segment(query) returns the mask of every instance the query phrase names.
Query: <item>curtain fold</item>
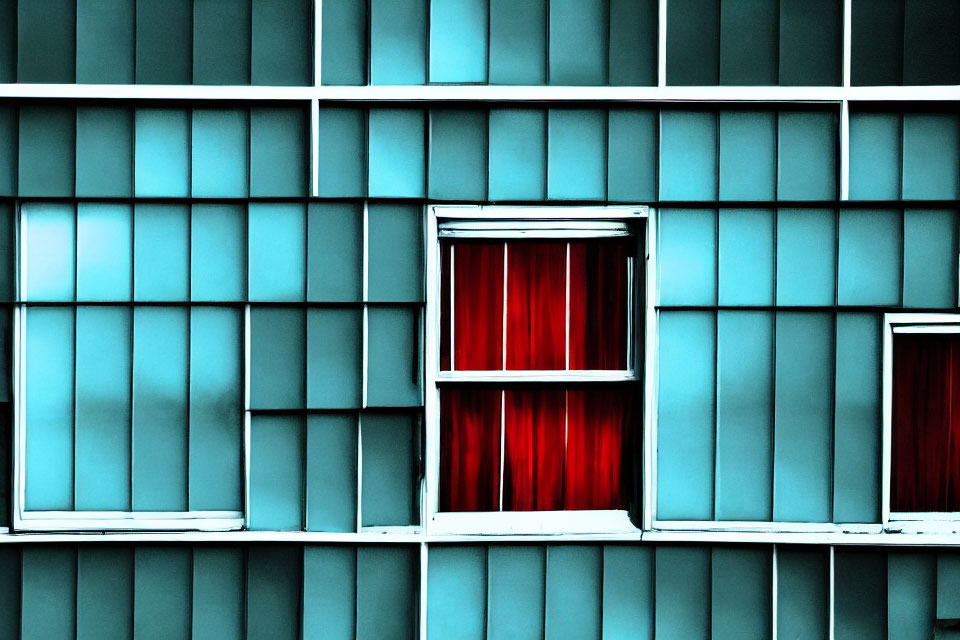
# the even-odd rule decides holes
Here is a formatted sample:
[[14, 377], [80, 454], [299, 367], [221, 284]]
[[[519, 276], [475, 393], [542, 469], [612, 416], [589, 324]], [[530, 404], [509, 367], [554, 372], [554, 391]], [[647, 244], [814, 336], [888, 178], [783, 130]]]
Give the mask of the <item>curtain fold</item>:
[[499, 511], [500, 476], [501, 390], [469, 390], [451, 389], [441, 391], [441, 426], [440, 484], [439, 511]]
[[956, 334], [897, 334], [894, 339], [893, 356], [893, 397], [891, 510], [903, 512], [960, 512], [960, 386], [960, 337]]
[[620, 240], [570, 242], [570, 370], [623, 370], [627, 368], [627, 327], [628, 319], [627, 298], [627, 242]]
[[498, 370], [503, 368], [503, 293], [504, 243], [472, 242], [458, 242], [453, 246], [454, 346], [454, 366], [456, 370]]
[[566, 242], [517, 241], [510, 243], [507, 252], [507, 370], [564, 370], [566, 365]]

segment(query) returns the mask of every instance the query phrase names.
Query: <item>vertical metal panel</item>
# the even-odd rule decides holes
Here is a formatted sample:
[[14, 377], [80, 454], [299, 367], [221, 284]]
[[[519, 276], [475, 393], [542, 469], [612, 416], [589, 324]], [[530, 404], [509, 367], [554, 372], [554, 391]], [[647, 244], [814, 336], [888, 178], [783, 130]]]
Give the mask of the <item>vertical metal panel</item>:
[[74, 506], [74, 343], [75, 318], [73, 309], [51, 308], [33, 308], [26, 311], [25, 344], [25, 406], [31, 407], [25, 418], [26, 439], [25, 450], [25, 508], [43, 510], [71, 510]]
[[355, 640], [357, 549], [351, 546], [310, 546], [303, 547], [303, 625], [302, 636], [304, 640]]
[[551, 109], [548, 113], [548, 150], [547, 195], [549, 199], [588, 200], [604, 200], [606, 196], [607, 111], [596, 109]]
[[183, 510], [188, 509], [188, 460], [189, 450], [188, 403], [189, 311], [184, 308], [136, 308], [134, 312], [133, 365], [133, 509], [146, 511]]
[[656, 636], [658, 640], [693, 640], [699, 638], [706, 640], [710, 637], [711, 551], [709, 547], [683, 547], [657, 546], [656, 551], [656, 593], [655, 597], [656, 615]]
[[190, 213], [187, 205], [152, 204], [135, 204], [134, 209], [134, 251], [133, 298], [137, 301], [187, 301], [190, 282], [189, 268], [190, 262]]
[[903, 200], [950, 200], [960, 198], [960, 115], [953, 113], [906, 113], [903, 118], [903, 173], [902, 196]]
[[361, 416], [362, 502], [362, 526], [408, 525], [418, 524], [419, 502], [418, 498], [419, 488], [417, 483], [419, 458], [418, 444], [419, 440], [418, 419], [410, 414], [392, 414], [366, 413]]
[[21, 631], [20, 640], [74, 640], [76, 636], [76, 603], [77, 557], [75, 548], [49, 545], [38, 545], [22, 547]]
[[370, 307], [368, 311], [368, 330], [367, 405], [373, 407], [397, 407], [418, 406], [422, 405], [421, 368], [419, 361], [421, 331], [419, 319], [420, 310], [410, 307]]
[[[15, 300], [20, 295], [18, 277], [21, 267], [17, 262], [17, 257], [15, 249], [16, 240], [22, 227], [13, 202], [0, 203], [0, 288], [0, 300], [7, 301]], [[11, 392], [12, 385], [6, 384], [6, 390], [0, 393], [0, 399]], [[12, 310], [8, 310], [6, 314], [9, 327]], [[7, 353], [4, 362], [12, 362]], [[10, 367], [7, 367], [7, 375], [11, 375]], [[11, 344], [7, 342], [8, 350]]]
[[303, 525], [302, 520], [304, 497], [304, 473], [305, 439], [303, 418], [287, 416], [258, 416], [253, 419], [251, 428], [250, 475], [250, 503], [248, 507], [248, 514], [251, 530], [300, 530]]
[[423, 197], [425, 193], [425, 112], [420, 109], [371, 109], [369, 116], [369, 161], [368, 192], [371, 197]]
[[714, 314], [701, 312], [662, 312], [660, 316], [659, 386], [657, 444], [657, 515], [659, 519], [712, 520], [714, 513], [715, 391], [715, 341], [716, 331]]
[[[608, 110], [607, 173], [607, 199], [611, 201], [648, 201], [656, 199], [657, 189], [658, 149], [658, 111], [651, 109], [615, 109]], [[626, 0], [614, 0], [614, 2], [622, 2]]]
[[844, 209], [839, 214], [838, 261], [838, 303], [842, 305], [896, 305], [900, 303], [901, 285], [901, 261], [903, 246], [903, 219], [901, 210], [878, 209], [874, 210]]
[[321, 39], [321, 79], [323, 85], [365, 85], [367, 81], [367, 55], [368, 51], [367, 18], [367, 2], [363, 0], [328, 0], [321, 4], [322, 16]]
[[834, 522], [879, 522], [881, 482], [880, 478], [881, 444], [880, 408], [881, 338], [879, 317], [874, 314], [844, 314], [837, 315], [836, 352], [836, 381], [833, 504]]
[[130, 205], [81, 202], [77, 204], [77, 299], [84, 301], [125, 301], [131, 298], [132, 250], [132, 209]]
[[305, 359], [306, 345], [305, 312], [300, 308], [253, 308], [251, 312], [250, 363], [250, 402], [253, 409], [290, 409], [305, 407]]
[[717, 299], [717, 210], [697, 210], [663, 209], [659, 213], [659, 299], [661, 305], [712, 305]]
[[188, 159], [190, 154], [188, 110], [179, 109], [137, 109], [135, 113], [135, 196], [140, 197], [185, 197], [189, 195], [189, 184], [190, 176]]
[[306, 275], [306, 206], [299, 203], [250, 203], [248, 214], [249, 231], [247, 235], [249, 244], [248, 271], [249, 295], [251, 300], [276, 301], [298, 301], [304, 299]]
[[[0, 148], [4, 148], [4, 152], [0, 154], [0, 195], [7, 196], [13, 196], [17, 194], [18, 184], [18, 153], [14, 153], [19, 148], [18, 141], [19, 119], [17, 106], [0, 105]], [[0, 62], [0, 74], [2, 74], [2, 62]], [[3, 47], [2, 38], [0, 38], [0, 47]], [[0, 13], [4, 8], [0, 6]]]
[[416, 609], [419, 557], [419, 547], [408, 545], [393, 545], [380, 547], [370, 546], [357, 548], [357, 621], [356, 640], [377, 640], [384, 638], [399, 640], [412, 640], [416, 635]]
[[495, 545], [488, 548], [488, 587], [487, 640], [538, 640], [544, 638], [545, 550], [544, 546], [525, 546]]
[[719, 199], [724, 200], [772, 200], [776, 199], [777, 175], [777, 114], [769, 111], [721, 111], [719, 115]]
[[314, 531], [352, 532], [356, 530], [358, 473], [357, 464], [357, 419], [355, 414], [325, 414], [308, 416], [306, 438], [306, 530]]
[[50, 0], [46, 2], [18, 2], [17, 21], [18, 70], [17, 81], [23, 83], [75, 83], [76, 60], [76, 0]]
[[235, 546], [195, 546], [193, 551], [192, 612], [192, 639], [197, 640], [242, 640], [244, 628], [244, 593], [245, 573], [243, 548]]
[[249, 138], [248, 113], [246, 109], [194, 109], [192, 115], [191, 160], [191, 192], [194, 197], [245, 197], [248, 191], [249, 179], [248, 142]]
[[251, 82], [256, 85], [312, 85], [313, 36], [312, 3], [308, 0], [251, 0], [252, 31], [251, 40]]
[[610, 32], [608, 65], [609, 69], [609, 84], [623, 86], [656, 86], [657, 54], [657, 2], [653, 0], [611, 0], [609, 11]]
[[781, 200], [831, 200], [837, 198], [837, 115], [833, 112], [784, 112], [779, 113], [778, 144], [778, 182], [777, 197]]
[[859, 640], [863, 638], [883, 638], [887, 632], [887, 553], [883, 550], [867, 550], [837, 547], [835, 554], [834, 639], [839, 640]]
[[661, 200], [716, 200], [718, 183], [718, 119], [715, 111], [663, 110], [661, 114], [660, 153], [660, 187], [659, 192]]
[[852, 43], [851, 60], [852, 74], [851, 83], [855, 86], [876, 85], [889, 86], [902, 84], [904, 60], [904, 0], [853, 0], [852, 5]]
[[901, 134], [902, 116], [898, 114], [863, 112], [853, 112], [850, 118], [850, 198], [868, 200], [899, 199], [901, 178]]
[[190, 264], [190, 298], [195, 301], [233, 301], [246, 299], [246, 211], [243, 205], [215, 204], [196, 204], [192, 206], [191, 221]]
[[830, 634], [829, 607], [830, 580], [829, 563], [829, 549], [825, 547], [789, 547], [777, 545], [777, 638], [828, 638]]
[[667, 59], [666, 63], [667, 85], [717, 85], [719, 78], [720, 12], [720, 0], [674, 0], [667, 5]]
[[191, 84], [192, 78], [192, 2], [188, 0], [136, 0], [136, 82], [140, 84]]
[[190, 639], [191, 627], [192, 549], [188, 546], [138, 546], [134, 552], [134, 638], [149, 640]]
[[433, 83], [482, 83], [487, 81], [488, 39], [488, 0], [431, 0], [430, 7], [429, 81]]
[[774, 521], [803, 522], [830, 522], [832, 513], [833, 411], [834, 320], [829, 314], [778, 312], [776, 319], [776, 344], [773, 513]]
[[488, 198], [492, 200], [536, 200], [544, 198], [546, 194], [546, 112], [542, 110], [522, 109], [492, 109], [490, 113], [489, 154], [489, 181]]
[[720, 4], [719, 67], [719, 84], [738, 86], [761, 85], [778, 85], [779, 37], [779, 0], [725, 0]]
[[103, 196], [130, 197], [133, 192], [133, 117], [132, 110], [125, 108], [97, 107], [81, 107], [77, 107], [76, 138], [76, 195], [81, 196]]
[[717, 407], [715, 516], [718, 520], [753, 521], [769, 521], [772, 514], [772, 477], [773, 395], [772, 391], [773, 355], [773, 314], [768, 312], [719, 312], [717, 320]]
[[107, 546], [77, 546], [77, 640], [125, 640], [133, 637], [133, 603], [134, 557], [132, 548], [111, 545]]
[[299, 637], [301, 592], [303, 568], [303, 551], [301, 546], [257, 546], [248, 547], [246, 623], [246, 640], [295, 640]]
[[308, 209], [307, 290], [307, 299], [311, 301], [359, 301], [362, 296], [363, 230], [362, 205], [349, 203], [321, 203], [311, 202]]
[[211, 85], [241, 85], [250, 84], [251, 74], [251, 11], [250, 0], [194, 0], [193, 13], [193, 83]]
[[713, 547], [712, 552], [711, 593], [711, 639], [716, 640], [762, 640], [770, 637], [772, 605], [772, 555], [770, 547]]
[[0, 550], [0, 636], [13, 639], [19, 638], [20, 620], [21, 574], [21, 547], [17, 545], [1, 545]]
[[429, 198], [444, 200], [455, 200], [481, 201], [486, 200], [488, 155], [488, 111], [476, 109], [431, 109], [430, 115], [429, 184]]
[[430, 546], [427, 583], [427, 637], [432, 639], [459, 638], [463, 640], [485, 640], [487, 581], [487, 550], [485, 546], [464, 545]]
[[26, 105], [20, 107], [18, 188], [20, 196], [73, 196], [75, 187], [75, 136], [76, 116], [74, 107]]
[[362, 383], [362, 309], [327, 308], [323, 309], [308, 309], [307, 314], [307, 407], [312, 408], [357, 408], [361, 407]]
[[503, 85], [542, 85], [547, 83], [547, 30], [548, 0], [490, 0], [489, 83]]
[[21, 214], [25, 221], [25, 237], [21, 239], [25, 289], [21, 294], [26, 301], [73, 301], [75, 294], [75, 267], [76, 231], [75, 204], [36, 203], [28, 202], [21, 205]]
[[18, 24], [17, 13], [17, 0], [1, 0], [0, 5], [0, 82], [7, 83], [16, 82], [17, 72], [17, 28]]
[[602, 547], [598, 545], [548, 545], [547, 552], [545, 611], [545, 639], [556, 640], [601, 637], [602, 567]]
[[367, 120], [367, 110], [356, 108], [322, 108], [319, 114], [317, 137], [319, 141], [318, 167], [319, 187], [318, 195], [326, 197], [356, 197], [366, 195], [367, 175], [366, 134]]
[[131, 310], [120, 307], [81, 307], [76, 310], [76, 358], [75, 489], [75, 508], [79, 510], [127, 510], [131, 508], [130, 478], [131, 468], [131, 398], [130, 394], [131, 356]]
[[815, 209], [808, 210], [792, 209], [780, 209], [777, 214], [776, 289], [776, 304], [781, 305], [832, 305], [835, 301], [836, 277], [836, 220], [834, 211]]
[[375, 302], [403, 302], [423, 300], [423, 218], [421, 206], [413, 205], [383, 205], [371, 204], [368, 208], [368, 300]]
[[938, 619], [955, 619], [960, 618], [960, 555], [951, 550], [943, 550], [937, 554], [937, 594], [936, 615]]
[[609, 39], [609, 3], [602, 0], [551, 0], [549, 8], [549, 70], [548, 75], [550, 84], [567, 86], [584, 85], [604, 85], [608, 83]]
[[960, 40], [956, 36], [960, 29], [960, 8], [952, 0], [904, 0], [903, 85], [943, 85], [960, 83]]
[[427, 13], [427, 0], [371, 0], [370, 48], [371, 52], [370, 67], [371, 71], [370, 82], [376, 85], [416, 85], [426, 83]]
[[309, 158], [308, 148], [309, 142], [307, 112], [301, 107], [252, 107], [250, 113], [250, 196], [290, 197], [301, 196], [307, 194]]
[[128, 0], [78, 0], [76, 7], [76, 82], [99, 84], [106, 83], [133, 84], [135, 77], [135, 44], [134, 40], [135, 22], [135, 3]]
[[901, 640], [929, 640], [936, 621], [936, 554], [926, 551], [892, 551], [887, 553], [887, 638]]
[[654, 562], [655, 547], [648, 546], [605, 545], [603, 551], [602, 586], [602, 639], [607, 640], [629, 638], [640, 640], [652, 640], [654, 631]]
[[775, 217], [773, 211], [762, 209], [721, 209], [719, 213], [718, 230], [718, 302], [722, 305], [769, 305], [773, 303], [774, 291], [774, 269]]
[[956, 306], [958, 290], [956, 260], [958, 253], [958, 222], [956, 210], [908, 209], [904, 211], [904, 242], [903, 305], [907, 307], [935, 307], [950, 308]]
[[243, 335], [243, 316], [239, 309], [198, 308], [190, 309], [189, 440], [189, 506], [191, 510], [243, 510], [243, 376], [241, 354]]
[[804, 86], [838, 86], [841, 79], [842, 4], [834, 0], [780, 0], [779, 85]]

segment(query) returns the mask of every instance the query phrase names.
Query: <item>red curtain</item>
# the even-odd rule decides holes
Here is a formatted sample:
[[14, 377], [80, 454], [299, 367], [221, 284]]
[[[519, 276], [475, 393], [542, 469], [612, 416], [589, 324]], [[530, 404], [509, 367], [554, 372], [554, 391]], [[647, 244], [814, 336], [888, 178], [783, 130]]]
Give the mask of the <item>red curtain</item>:
[[566, 242], [515, 241], [510, 243], [507, 252], [507, 370], [563, 370], [566, 366]]
[[567, 422], [566, 456], [564, 467], [564, 509], [615, 509], [626, 508], [622, 495], [622, 453], [625, 449], [625, 429], [629, 423], [630, 405], [630, 396], [623, 391], [600, 390], [572, 390], [567, 392], [568, 415]]
[[505, 413], [504, 418], [505, 440], [505, 450], [503, 510], [523, 511], [528, 510], [558, 510], [563, 508], [562, 483], [565, 431], [565, 391], [537, 391], [513, 390], [505, 392]]
[[956, 334], [896, 334], [893, 348], [893, 397], [891, 510], [906, 512], [960, 512], [960, 337]]
[[571, 241], [570, 249], [570, 370], [623, 370], [627, 368], [627, 266], [628, 246], [623, 240]]
[[454, 367], [461, 371], [483, 371], [503, 369], [503, 242], [457, 242], [453, 248], [454, 344]]
[[501, 390], [451, 390], [441, 390], [441, 425], [440, 486], [439, 511], [499, 511], [500, 473], [501, 402]]

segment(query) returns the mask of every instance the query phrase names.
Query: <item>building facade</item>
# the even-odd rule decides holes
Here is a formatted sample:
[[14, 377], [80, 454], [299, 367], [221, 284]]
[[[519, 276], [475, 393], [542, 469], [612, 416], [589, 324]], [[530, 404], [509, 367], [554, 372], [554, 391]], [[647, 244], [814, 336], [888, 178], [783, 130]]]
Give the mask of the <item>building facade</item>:
[[946, 0], [0, 0], [0, 403], [0, 639], [133, 638], [581, 639], [804, 638], [905, 640], [960, 635], [960, 396], [960, 279], [960, 4]]

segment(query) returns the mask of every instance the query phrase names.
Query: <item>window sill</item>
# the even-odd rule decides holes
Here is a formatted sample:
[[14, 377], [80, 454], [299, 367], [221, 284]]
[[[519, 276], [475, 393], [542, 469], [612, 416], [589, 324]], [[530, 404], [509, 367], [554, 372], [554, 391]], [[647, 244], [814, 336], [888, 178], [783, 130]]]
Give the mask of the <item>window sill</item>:
[[599, 534], [636, 534], [640, 532], [630, 520], [627, 510], [592, 510], [585, 511], [475, 512], [446, 512], [433, 514], [429, 526], [429, 535], [503, 535], [507, 536], [524, 535]]
[[242, 529], [244, 524], [243, 512], [230, 511], [154, 512], [130, 512], [108, 511], [95, 512], [71, 511], [29, 511], [14, 516], [13, 531], [39, 532], [86, 531], [226, 531]]

